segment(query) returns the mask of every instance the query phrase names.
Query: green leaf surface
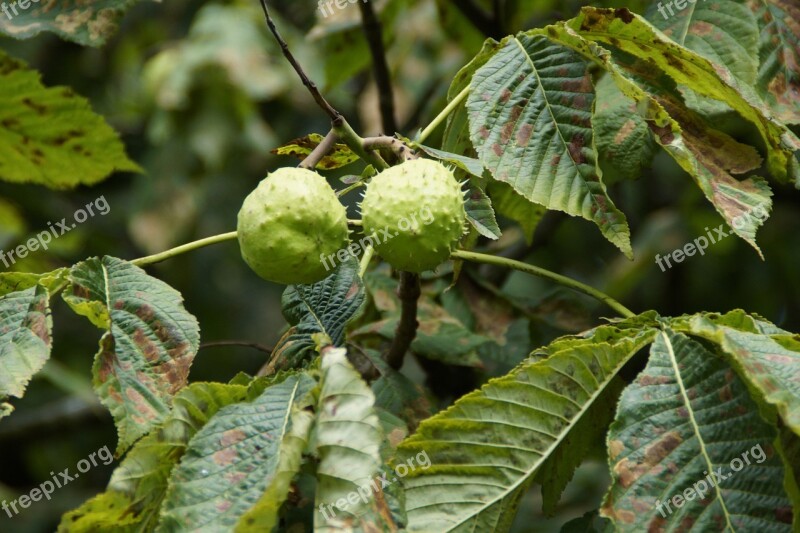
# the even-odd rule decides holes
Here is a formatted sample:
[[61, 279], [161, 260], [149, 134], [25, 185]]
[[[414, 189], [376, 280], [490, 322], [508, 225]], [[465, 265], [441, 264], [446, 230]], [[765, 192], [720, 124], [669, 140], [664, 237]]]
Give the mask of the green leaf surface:
[[518, 223], [521, 228], [526, 240], [529, 244], [533, 241], [534, 232], [547, 211], [545, 207], [530, 201], [518, 192], [509, 184], [494, 180], [487, 185], [487, 191], [498, 214], [506, 217]]
[[[442, 150], [450, 153], [454, 153], [472, 158], [476, 155], [470, 136], [467, 106], [463, 104], [457, 107], [447, 120], [442, 142]], [[448, 103], [452, 102], [462, 91], [470, 87], [474, 74], [482, 67], [502, 48], [503, 44], [491, 39], [487, 39], [478, 54], [458, 72], [451, 83], [447, 96]]]
[[474, 228], [483, 236], [493, 240], [497, 240], [501, 237], [502, 233], [497, 223], [494, 210], [490, 199], [483, 190], [476, 186], [470, 187], [464, 206], [467, 218]]
[[48, 88], [42, 85], [39, 74], [24, 63], [0, 51], [0, 99], [4, 103], [0, 110], [0, 179], [16, 183], [33, 183], [55, 189], [73, 188], [79, 185], [90, 185], [101, 181], [116, 171], [141, 171], [139, 167], [127, 157], [117, 134], [101, 117], [92, 111], [88, 101], [65, 86]]
[[111, 412], [119, 433], [118, 453], [123, 451], [165, 419], [169, 412], [173, 396], [187, 384], [189, 370], [199, 345], [199, 329], [197, 321], [183, 306], [181, 294], [161, 281], [146, 274], [142, 269], [116, 257], [91, 258], [73, 267], [70, 273], [70, 285], [64, 294], [64, 299], [76, 313], [88, 317], [94, 324], [107, 330], [100, 342], [100, 348], [93, 366], [94, 386], [103, 403]]
[[800, 124], [800, 5], [794, 0], [749, 0], [746, 6], [755, 13], [760, 31], [759, 47], [760, 65], [758, 73], [757, 88], [771, 110], [779, 120], [791, 124]]
[[594, 98], [594, 90], [586, 61], [574, 52], [541, 36], [521, 34], [504, 40], [505, 46], [474, 74], [467, 103], [471, 139], [481, 160], [496, 179], [509, 184], [526, 199], [546, 207], [584, 218], [597, 224], [604, 236], [630, 258], [632, 254], [629, 229], [625, 217], [614, 205], [607, 193], [598, 168], [591, 121]]
[[134, 514], [126, 513], [134, 503], [126, 495], [115, 492], [105, 492], [91, 499], [79, 508], [65, 514], [57, 530], [58, 533], [94, 533], [102, 531], [113, 531], [117, 533], [135, 533], [142, 530], [137, 529], [137, 518]]
[[22, 291], [8, 294], [0, 298], [0, 398], [7, 396], [22, 397], [29, 381], [43, 367], [50, 356], [52, 344], [52, 320], [50, 314], [48, 291], [39, 285]]
[[[313, 133], [304, 137], [292, 140], [277, 148], [271, 151], [273, 154], [294, 156], [301, 160], [304, 159], [323, 141], [324, 137], [319, 134]], [[342, 143], [335, 143], [332, 150], [322, 158], [315, 168], [325, 170], [330, 170], [340, 168], [348, 165], [358, 160], [358, 156], [352, 152], [346, 144]]]
[[[124, 531], [149, 532], [155, 529], [171, 472], [185, 452], [189, 440], [224, 406], [244, 401], [247, 397], [247, 388], [240, 385], [228, 385], [216, 383], [194, 383], [178, 393], [174, 400], [172, 412], [158, 428], [135, 444], [114, 472], [108, 486], [107, 492], [87, 502], [82, 506], [64, 516], [59, 531], [93, 531], [93, 527], [111, 529], [123, 524], [131, 526]], [[105, 501], [128, 501], [127, 505], [114, 504], [115, 514], [101, 505]], [[78, 521], [72, 522], [75, 516], [79, 517]]]
[[325, 334], [335, 346], [342, 346], [345, 338], [345, 327], [358, 312], [365, 300], [365, 293], [362, 280], [359, 274], [359, 261], [352, 257], [348, 257], [327, 278], [313, 285], [290, 285], [283, 294], [282, 303], [283, 313], [291, 327], [276, 345], [273, 351], [271, 365], [275, 370], [297, 367], [314, 356], [316, 344], [313, 335]]
[[595, 134], [597, 147], [601, 160], [608, 161], [619, 174], [622, 179], [635, 179], [641, 177], [645, 169], [650, 166], [656, 147], [645, 119], [638, 113], [636, 103], [623, 94], [610, 76], [604, 76], [596, 85], [597, 101], [592, 121]]
[[255, 401], [223, 407], [191, 440], [180, 464], [172, 473], [163, 507], [158, 531], [230, 531], [235, 527], [241, 517], [258, 502], [265, 490], [283, 474], [280, 470], [282, 443], [293, 427], [292, 413], [295, 406], [301, 409], [308, 405], [311, 397], [308, 393], [317, 385], [308, 375], [289, 376], [283, 383], [268, 387]]
[[[349, 362], [344, 349], [328, 348], [322, 354], [322, 378], [317, 419], [316, 450], [320, 460], [317, 470], [318, 481], [315, 500], [314, 532], [333, 532], [358, 526], [368, 530], [380, 517], [372, 507], [376, 492], [370, 486], [376, 478], [382, 462], [380, 452], [383, 434], [379, 420], [374, 408], [375, 396]], [[319, 508], [329, 510], [324, 515]]]
[[736, 314], [721, 316], [699, 315], [691, 319], [687, 327], [682, 327], [686, 332], [706, 339], [720, 345], [722, 350], [730, 357], [741, 378], [757, 389], [766, 402], [776, 407], [785, 424], [800, 436], [800, 342], [795, 336], [786, 334], [766, 335], [758, 332], [748, 331], [737, 325], [738, 319]]
[[744, 1], [734, 0], [706, 0], [688, 3], [683, 10], [678, 10], [674, 5], [674, 17], [664, 2], [655, 1], [651, 3], [647, 13], [647, 19], [673, 41], [706, 58], [717, 65], [725, 67], [743, 83], [750, 85], [755, 83], [759, 64], [758, 51], [759, 31], [753, 11]]
[[568, 445], [575, 428], [587, 428], [580, 422], [583, 417], [593, 418], [593, 409], [613, 409], [604, 393], [624, 364], [642, 348], [652, 341], [656, 334], [650, 317], [638, 317], [591, 330], [583, 335], [558, 339], [544, 350], [548, 357], [537, 362], [526, 361], [506, 376], [492, 380], [480, 390], [464, 396], [448, 409], [423, 422], [415, 434], [399, 445], [397, 458], [398, 462], [425, 451], [433, 464], [429, 469], [411, 471], [403, 481], [406, 492], [409, 531], [487, 531], [504, 530], [510, 526], [518, 500], [536, 473], [559, 446]]
[[314, 420], [313, 414], [294, 405], [291, 416], [291, 427], [284, 438], [279, 451], [279, 460], [275, 474], [256, 505], [241, 518], [236, 528], [236, 533], [260, 533], [266, 531], [272, 531], [279, 521], [279, 511], [289, 495], [291, 482], [301, 468], [302, 462], [302, 455], [308, 444], [308, 440]]
[[800, 149], [800, 140], [783, 124], [773, 119], [753, 89], [741, 83], [726, 69], [717, 67], [708, 60], [673, 42], [642, 18], [623, 8], [619, 10], [584, 7], [579, 16], [565, 23], [570, 28], [584, 38], [609, 46], [637, 58], [662, 71], [678, 84], [687, 86], [700, 95], [724, 102], [757, 128], [767, 148], [768, 169], [778, 181], [791, 181], [800, 186], [800, 164], [795, 155]]
[[480, 160], [470, 157], [428, 147], [423, 145], [415, 144], [421, 150], [432, 157], [438, 160], [446, 163], [450, 163], [459, 169], [464, 171], [475, 177], [479, 178], [483, 178], [484, 168]]
[[745, 386], [724, 362], [697, 342], [681, 334], [667, 330], [660, 332], [653, 346], [647, 367], [622, 395], [617, 415], [608, 437], [609, 455], [613, 484], [606, 498], [602, 513], [613, 520], [617, 531], [689, 530], [706, 531], [791, 531], [790, 522], [784, 522], [782, 517], [791, 516], [791, 506], [783, 490], [784, 469], [774, 447], [777, 431], [762, 419]]
[[43, 274], [39, 274], [20, 272], [6, 272], [0, 273], [0, 297], [4, 296], [10, 293], [26, 290], [37, 285], [44, 287], [49, 291], [53, 291], [64, 283], [69, 270], [68, 268], [62, 268], [51, 272]]
[[4, 14], [0, 19], [0, 32], [15, 38], [22, 39], [33, 37], [44, 31], [52, 32], [65, 39], [85, 46], [101, 46], [116, 31], [118, 21], [122, 15], [137, 0], [59, 0], [59, 2], [42, 2], [38, 0], [10, 2], [3, 9]]

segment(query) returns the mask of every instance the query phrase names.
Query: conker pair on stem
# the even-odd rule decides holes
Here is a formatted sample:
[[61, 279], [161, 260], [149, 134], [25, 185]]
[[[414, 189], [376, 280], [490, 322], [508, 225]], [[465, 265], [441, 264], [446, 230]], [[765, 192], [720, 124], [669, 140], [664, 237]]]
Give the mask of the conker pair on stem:
[[[283, 284], [308, 284], [320, 281], [331, 273], [320, 258], [331, 256], [350, 245], [346, 211], [325, 179], [314, 171], [298, 168], [282, 168], [268, 175], [245, 200], [238, 217], [238, 237], [243, 258], [253, 271], [266, 280]], [[427, 160], [413, 160], [388, 169], [373, 177], [368, 186], [361, 206], [364, 235], [371, 238], [377, 252], [396, 269], [417, 273], [433, 269], [448, 259], [464, 230], [465, 216], [462, 191], [452, 172], [438, 162]]]

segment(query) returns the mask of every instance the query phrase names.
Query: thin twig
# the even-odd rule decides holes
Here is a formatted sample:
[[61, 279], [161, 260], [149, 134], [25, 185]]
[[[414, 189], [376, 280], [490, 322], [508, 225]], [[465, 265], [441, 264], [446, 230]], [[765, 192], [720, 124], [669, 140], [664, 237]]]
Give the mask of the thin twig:
[[332, 128], [320, 144], [316, 146], [312, 152], [300, 163], [299, 167], [313, 170], [319, 164], [321, 160], [331, 152], [339, 139], [338, 134]]
[[398, 370], [403, 366], [404, 357], [416, 335], [418, 326], [417, 314], [418, 300], [420, 296], [420, 280], [417, 274], [406, 272], [401, 272], [398, 293], [402, 308], [401, 315], [391, 346], [385, 356], [385, 360], [393, 369]]
[[304, 85], [309, 91], [316, 102], [328, 115], [332, 121], [338, 120], [342, 115], [324, 98], [314, 82], [308, 77], [291, 52], [287, 44], [282, 37], [277, 28], [270, 14], [266, 0], [260, 0], [266, 20], [268, 26], [282, 50], [283, 54], [290, 63], [302, 81]]
[[624, 318], [630, 318], [637, 315], [610, 296], [595, 288], [568, 277], [537, 266], [506, 258], [492, 255], [461, 250], [457, 250], [451, 253], [451, 258], [474, 262], [499, 266], [519, 271], [550, 280], [596, 299], [604, 303]]
[[397, 126], [395, 118], [395, 110], [393, 90], [390, 73], [386, 58], [386, 52], [383, 41], [382, 25], [374, 10], [373, 2], [358, 2], [361, 12], [363, 27], [373, 60], [373, 69], [378, 90], [381, 114], [384, 131], [392, 134], [397, 132]]
[[199, 346], [199, 350], [210, 348], [225, 347], [245, 347], [254, 349], [269, 354], [273, 353], [271, 348], [258, 343], [245, 341], [214, 341], [203, 343]]
[[420, 158], [413, 149], [397, 138], [388, 136], [378, 136], [363, 139], [362, 144], [366, 150], [387, 149], [391, 151], [402, 161], [408, 161]]
[[487, 37], [490, 37], [498, 40], [502, 39], [505, 35], [500, 21], [490, 14], [486, 12], [471, 0], [454, 0], [453, 3], [472, 24]]

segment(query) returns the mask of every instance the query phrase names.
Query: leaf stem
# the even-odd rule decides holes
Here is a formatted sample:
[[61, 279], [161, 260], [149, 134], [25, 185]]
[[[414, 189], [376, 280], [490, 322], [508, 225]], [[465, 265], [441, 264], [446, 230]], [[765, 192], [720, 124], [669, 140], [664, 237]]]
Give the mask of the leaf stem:
[[237, 238], [237, 231], [226, 233], [206, 238], [185, 244], [165, 251], [160, 253], [144, 257], [131, 261], [132, 264], [141, 267], [161, 262], [185, 253], [192, 251], [211, 245], [235, 239]]
[[537, 266], [502, 257], [462, 250], [456, 250], [451, 254], [451, 258], [474, 262], [494, 265], [509, 268], [553, 281], [594, 298], [604, 303], [623, 317], [628, 318], [636, 316], [632, 311], [610, 296], [592, 287], [573, 279]]
[[449, 103], [417, 137], [416, 142], [423, 143], [433, 132], [440, 125], [444, 122], [444, 121], [467, 96], [469, 93], [469, 86], [467, 86]]
[[366, 183], [362, 181], [357, 181], [359, 182], [354, 183], [343, 189], [337, 192], [337, 197], [341, 198], [343, 196], [354, 190], [358, 189], [358, 188], [366, 186]]

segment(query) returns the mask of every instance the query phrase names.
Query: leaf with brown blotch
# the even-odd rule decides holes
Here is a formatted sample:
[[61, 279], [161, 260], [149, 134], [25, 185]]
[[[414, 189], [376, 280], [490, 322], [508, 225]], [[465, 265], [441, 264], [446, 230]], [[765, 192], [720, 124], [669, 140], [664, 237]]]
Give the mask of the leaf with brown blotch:
[[118, 454], [123, 451], [163, 420], [169, 412], [173, 396], [187, 384], [190, 366], [199, 346], [199, 329], [197, 320], [183, 307], [181, 294], [163, 282], [148, 275], [140, 268], [122, 260], [111, 257], [89, 259], [73, 267], [69, 275], [70, 283], [63, 297], [76, 313], [87, 317], [96, 325], [108, 328], [100, 342], [100, 348], [93, 366], [94, 386], [103, 404], [108, 407], [116, 423], [119, 435]]
[[[302, 160], [306, 158], [324, 139], [320, 134], [313, 133], [304, 137], [292, 140], [277, 148], [272, 150], [272, 154], [281, 155], [294, 156]], [[331, 170], [346, 166], [358, 160], [358, 156], [352, 152], [346, 144], [342, 143], [335, 143], [331, 152], [324, 156], [316, 166], [317, 169], [327, 170]]]
[[783, 488], [784, 466], [775, 446], [777, 433], [772, 425], [763, 420], [745, 385], [730, 366], [703, 345], [682, 334], [666, 329], [659, 333], [652, 347], [647, 367], [621, 395], [616, 419], [608, 434], [609, 460], [612, 476], [612, 485], [605, 499], [601, 513], [613, 521], [617, 532], [657, 531], [772, 531], [790, 533], [791, 526], [791, 504]]
[[[44, 365], [49, 358], [52, 345], [52, 320], [50, 314], [48, 291], [44, 287], [37, 285], [25, 290], [8, 294], [0, 298], [0, 399], [9, 396], [22, 397], [29, 381]], [[7, 411], [1, 405], [0, 411]]]

